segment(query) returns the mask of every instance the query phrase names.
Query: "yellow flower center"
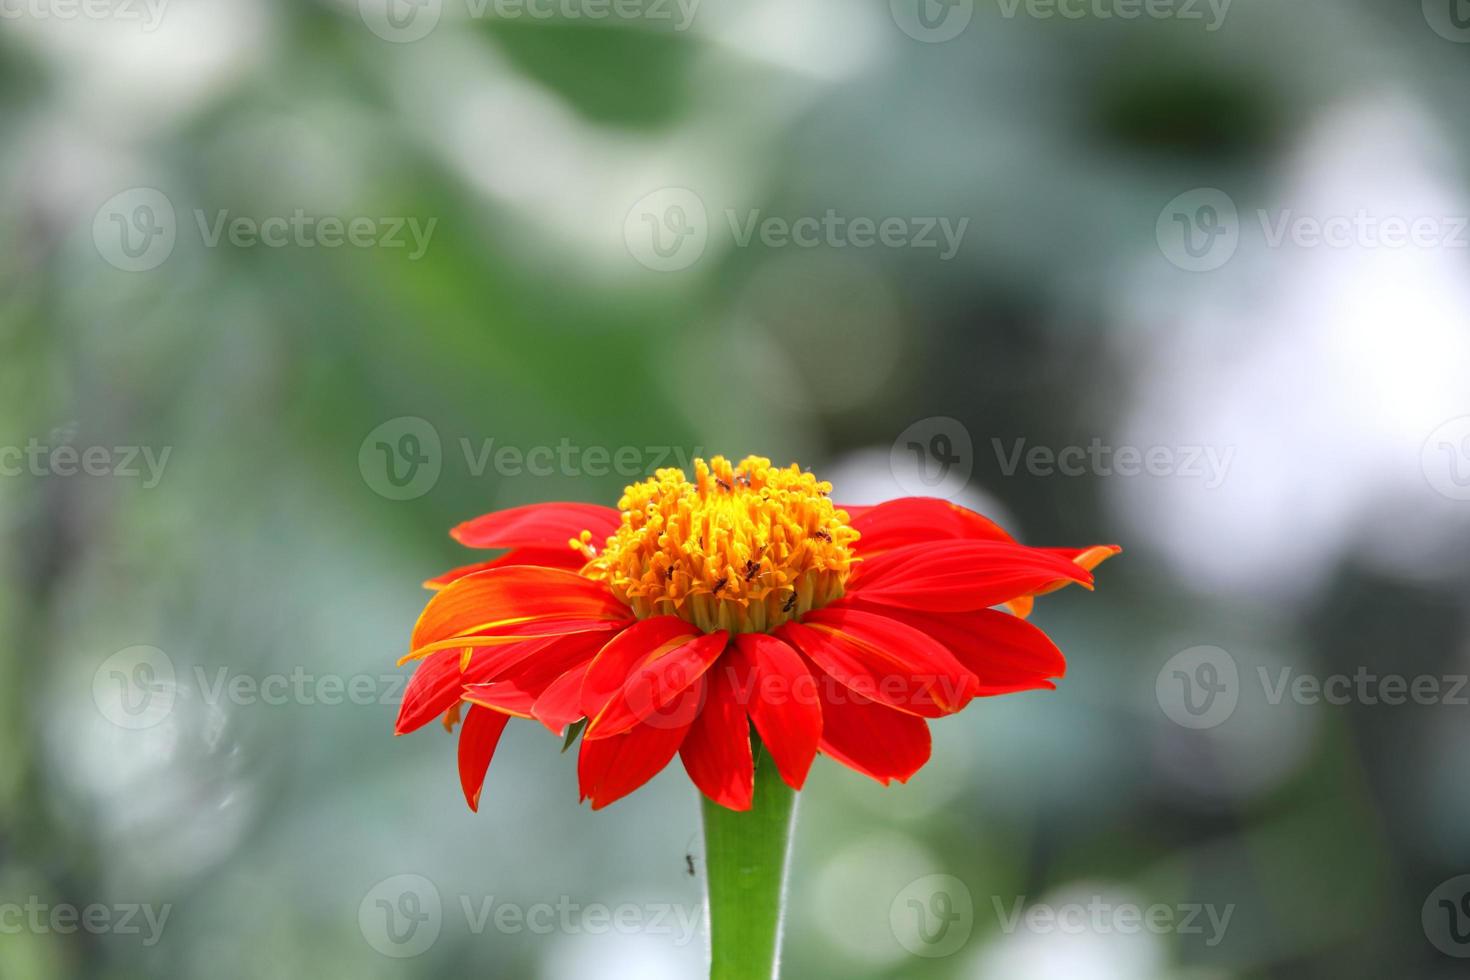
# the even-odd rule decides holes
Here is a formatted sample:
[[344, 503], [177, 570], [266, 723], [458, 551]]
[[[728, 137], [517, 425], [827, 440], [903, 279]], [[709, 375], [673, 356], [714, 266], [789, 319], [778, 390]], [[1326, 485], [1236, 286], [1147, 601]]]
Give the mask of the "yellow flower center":
[[673, 613], [706, 631], [765, 632], [839, 598], [853, 561], [851, 545], [859, 536], [844, 513], [827, 498], [832, 486], [797, 467], [774, 468], [768, 459], [751, 456], [734, 465], [718, 455], [709, 461], [695, 460], [695, 481], [689, 481], [682, 469], [660, 469], [653, 478], [628, 486], [619, 503], [623, 522], [599, 553], [592, 547], [590, 531], [569, 542], [590, 558], [581, 574], [602, 581], [641, 618]]

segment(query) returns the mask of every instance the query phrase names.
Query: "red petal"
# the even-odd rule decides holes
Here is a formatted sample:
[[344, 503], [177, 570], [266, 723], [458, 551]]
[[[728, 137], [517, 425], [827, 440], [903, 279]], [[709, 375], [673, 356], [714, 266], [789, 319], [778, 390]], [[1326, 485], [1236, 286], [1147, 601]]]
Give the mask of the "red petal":
[[682, 744], [680, 754], [686, 770], [694, 783], [710, 800], [729, 809], [743, 811], [750, 809], [753, 797], [754, 767], [750, 737], [750, 725], [746, 711], [737, 698], [730, 672], [720, 669], [709, 674], [704, 705]]
[[912, 497], [894, 500], [871, 507], [856, 509], [848, 508], [852, 527], [862, 535], [854, 545], [854, 552], [860, 556], [869, 556], [919, 542], [953, 539], [1012, 541], [1011, 537], [995, 523], [976, 512], [937, 498]]
[[1010, 542], [959, 540], [904, 546], [864, 560], [857, 567], [848, 586], [848, 593], [867, 602], [921, 610], [955, 612], [986, 608], [1029, 593], [1063, 578], [1091, 587], [1092, 575], [1076, 564], [1050, 552]]
[[422, 660], [406, 687], [395, 730], [400, 735], [413, 731], [442, 714], [461, 698], [464, 686], [506, 681], [534, 695], [572, 665], [589, 660], [606, 641], [606, 630], [526, 640], [489, 649], [475, 650], [465, 663], [460, 650], [446, 649], [431, 654]]
[[1042, 631], [1024, 620], [997, 610], [936, 614], [880, 607], [874, 607], [885, 615], [922, 631], [948, 648], [980, 681], [979, 695], [985, 696], [1025, 690], [1055, 688], [1050, 679], [1065, 676], [1066, 664], [1062, 653]]
[[509, 720], [509, 716], [478, 706], [474, 706], [469, 709], [461, 728], [458, 746], [458, 765], [461, 783], [468, 805], [472, 811], [477, 811], [485, 777], [492, 757], [505, 726]]
[[620, 734], [637, 723], [665, 724], [664, 711], [679, 695], [702, 677], [726, 649], [728, 633], [721, 631], [687, 638], [672, 648], [665, 644], [652, 653], [630, 673], [621, 689], [617, 691], [589, 725], [584, 738], [595, 739]]
[[[802, 789], [817, 751], [822, 729], [822, 717], [814, 678], [799, 654], [786, 643], [774, 636], [762, 633], [743, 633], [736, 636], [729, 671], [732, 675], [749, 679], [735, 681], [735, 689], [742, 698], [761, 738], [784, 781], [794, 789]], [[727, 673], [726, 667], [722, 664], [718, 672]]]
[[586, 671], [584, 666], [569, 671], [549, 685], [532, 707], [532, 716], [556, 734], [562, 735], [568, 726], [584, 716], [580, 706], [581, 692]]
[[493, 568], [511, 565], [526, 565], [552, 567], [575, 571], [580, 569], [587, 561], [585, 555], [564, 545], [556, 549], [532, 548], [520, 548], [512, 550], [498, 558], [455, 568], [423, 583], [429, 589], [440, 589], [465, 576]]
[[579, 633], [535, 642], [539, 648], [534, 654], [506, 670], [491, 683], [467, 686], [464, 695], [466, 700], [515, 715], [540, 720], [558, 732], [582, 715], [573, 705], [573, 715], [564, 719], [564, 711], [555, 709], [556, 700], [547, 701], [539, 715], [536, 708], [553, 685], [570, 675], [566, 685], [575, 702], [586, 667], [607, 641], [604, 633]]
[[697, 712], [704, 686], [702, 679], [678, 698], [676, 716], [683, 724], [665, 726], [636, 725], [625, 734], [581, 743], [578, 762], [579, 785], [582, 799], [590, 800], [593, 809], [600, 809], [625, 796], [643, 785], [665, 767], [679, 749]]
[[571, 550], [567, 543], [583, 530], [590, 530], [594, 542], [600, 543], [617, 529], [621, 521], [619, 510], [604, 506], [584, 503], [555, 502], [528, 505], [490, 513], [458, 525], [450, 532], [456, 540], [471, 548], [535, 548]]
[[532, 709], [535, 698], [523, 691], [502, 682], [467, 684], [462, 688], [462, 698], [473, 705], [485, 708], [499, 713], [528, 719], [532, 717]]
[[588, 628], [608, 628], [631, 619], [631, 611], [602, 584], [565, 570], [530, 566], [505, 566], [463, 577], [433, 595], [413, 630], [409, 660], [427, 654], [429, 645], [463, 637], [481, 637], [481, 642], [464, 644], [468, 646], [490, 645], [515, 636], [564, 634]]
[[845, 765], [886, 785], [894, 779], [904, 783], [929, 760], [931, 748], [930, 735], [924, 719], [897, 711], [824, 683], [818, 683], [822, 699], [823, 733], [820, 750]]
[[695, 626], [676, 616], [658, 616], [636, 622], [610, 640], [598, 654], [589, 668], [584, 682], [581, 705], [586, 716], [594, 719], [624, 686], [633, 672], [650, 659], [668, 652], [702, 634]]
[[899, 710], [934, 718], [960, 710], [974, 695], [977, 680], [944, 646], [920, 631], [885, 616], [848, 607], [833, 607], [810, 612], [801, 623], [786, 623], [776, 634], [794, 644], [827, 674], [859, 695]]
[[443, 714], [460, 699], [464, 683], [486, 680], [484, 668], [472, 661], [470, 672], [462, 672], [459, 652], [446, 650], [429, 656], [421, 662], [407, 683], [395, 727], [395, 734], [401, 735], [414, 731]]
[[585, 632], [536, 642], [541, 645], [535, 654], [503, 672], [501, 676], [495, 678], [497, 684], [524, 692], [533, 700], [540, 697], [551, 684], [572, 670], [586, 667], [608, 641], [607, 632]]
[[[1099, 545], [1086, 548], [1049, 548], [1041, 549], [1071, 562], [1089, 573], [1109, 558], [1121, 553], [1122, 547], [1115, 545]], [[1073, 578], [1060, 578], [1033, 594], [1044, 594], [1071, 584]]]

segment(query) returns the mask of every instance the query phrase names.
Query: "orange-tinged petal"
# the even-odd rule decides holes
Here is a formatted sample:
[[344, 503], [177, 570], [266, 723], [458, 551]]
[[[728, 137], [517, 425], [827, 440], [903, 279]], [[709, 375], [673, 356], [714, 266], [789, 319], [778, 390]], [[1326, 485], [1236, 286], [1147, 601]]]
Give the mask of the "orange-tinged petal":
[[573, 621], [613, 623], [630, 619], [632, 613], [601, 584], [565, 570], [530, 566], [505, 566], [469, 575], [452, 583], [431, 598], [413, 630], [410, 659], [420, 655], [434, 644], [461, 637], [495, 638], [519, 635], [537, 635], [537, 623], [559, 623], [554, 633], [576, 632], [561, 625]]
[[905, 546], [863, 560], [849, 581], [847, 595], [860, 597], [866, 602], [920, 610], [955, 612], [987, 608], [1035, 591], [1063, 578], [1091, 587], [1092, 577], [1087, 570], [1055, 553], [1010, 542], [970, 540], [958, 540]]
[[[626, 627], [629, 621], [579, 620], [533, 620], [523, 623], [506, 624], [501, 631], [484, 635], [479, 634], [455, 637], [428, 644], [399, 658], [399, 665], [421, 659], [445, 650], [458, 650], [461, 655], [462, 669], [467, 669], [473, 657], [481, 651], [495, 650], [497, 654], [518, 659], [521, 644], [585, 634], [603, 636]], [[507, 660], [502, 666], [510, 666], [511, 661]]]
[[1029, 618], [1034, 608], [1034, 597], [1031, 593], [1008, 601], [1003, 605], [1014, 615], [1022, 619]]
[[[1122, 549], [1116, 545], [1100, 545], [1081, 549], [1049, 548], [1039, 550], [1047, 551], [1069, 560], [1089, 573], [1107, 559], [1121, 553]], [[1034, 604], [1034, 596], [1050, 593], [1071, 584], [1072, 578], [1063, 577], [1046, 584], [1032, 592], [1008, 601], [1005, 606], [1015, 615], [1024, 619], [1031, 614]]]
[[528, 565], [560, 568], [572, 571], [580, 569], [586, 562], [586, 556], [563, 543], [561, 547], [553, 549], [533, 548], [521, 548], [515, 549], [495, 559], [458, 567], [424, 582], [424, 587], [436, 590], [441, 589], [463, 577], [493, 568], [511, 565]]
[[[1116, 545], [1100, 545], [1082, 549], [1052, 548], [1040, 549], [1068, 559], [1084, 570], [1091, 572], [1109, 558], [1121, 553], [1121, 547]], [[1057, 590], [1071, 584], [1075, 580], [1069, 577], [1063, 577], [1032, 594], [1038, 595]]]
[[523, 690], [502, 682], [466, 684], [462, 690], [462, 699], [473, 705], [516, 717], [531, 719], [535, 698]]

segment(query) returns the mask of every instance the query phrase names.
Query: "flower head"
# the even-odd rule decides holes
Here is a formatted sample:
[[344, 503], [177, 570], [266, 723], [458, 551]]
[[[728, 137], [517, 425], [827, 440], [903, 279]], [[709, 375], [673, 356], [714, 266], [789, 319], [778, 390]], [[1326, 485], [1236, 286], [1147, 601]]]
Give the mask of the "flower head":
[[627, 488], [616, 510], [584, 504], [540, 504], [492, 513], [455, 528], [454, 537], [470, 547], [508, 549], [500, 558], [454, 570], [425, 584], [438, 590], [415, 627], [407, 660], [420, 661], [405, 695], [397, 730], [406, 733], [441, 715], [450, 727], [463, 715], [459, 753], [462, 785], [473, 809], [500, 734], [510, 717], [534, 718], [556, 733], [585, 723], [578, 764], [582, 796], [600, 808], [636, 790], [679, 754], [691, 778], [711, 800], [736, 810], [750, 807], [753, 782], [752, 725], [788, 786], [800, 789], [818, 752], [883, 783], [908, 780], [929, 758], [928, 720], [959, 711], [975, 697], [1053, 686], [1066, 664], [1051, 640], [1026, 621], [1034, 597], [1073, 582], [1091, 588], [1091, 570], [1119, 548], [1046, 549], [1023, 546], [981, 515], [937, 499], [907, 498], [871, 507], [839, 508], [828, 498], [832, 487], [796, 466], [776, 468], [765, 458], [696, 460], [693, 480], [674, 468]]

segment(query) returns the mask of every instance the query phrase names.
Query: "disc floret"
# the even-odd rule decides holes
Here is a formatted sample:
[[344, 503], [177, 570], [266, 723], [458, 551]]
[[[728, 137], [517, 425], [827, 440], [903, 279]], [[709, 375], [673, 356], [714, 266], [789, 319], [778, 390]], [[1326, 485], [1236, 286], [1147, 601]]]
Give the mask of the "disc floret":
[[764, 457], [748, 456], [736, 464], [720, 456], [694, 460], [695, 480], [676, 468], [659, 469], [653, 477], [627, 487], [620, 501], [621, 525], [598, 552], [588, 531], [570, 543], [590, 557], [583, 574], [604, 582], [640, 618], [672, 614], [693, 623], [704, 631], [765, 632], [841, 597], [854, 560], [851, 547], [860, 535], [849, 524], [848, 514], [830, 502], [831, 485], [794, 464], [777, 469]]

